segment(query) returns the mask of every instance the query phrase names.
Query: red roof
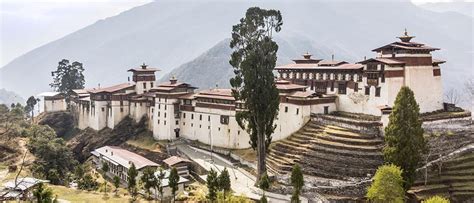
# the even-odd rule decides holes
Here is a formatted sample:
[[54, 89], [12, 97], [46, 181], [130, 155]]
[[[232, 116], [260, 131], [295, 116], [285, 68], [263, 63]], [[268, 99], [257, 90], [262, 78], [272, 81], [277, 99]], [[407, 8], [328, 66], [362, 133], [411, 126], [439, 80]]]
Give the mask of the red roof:
[[230, 100], [235, 101], [235, 99], [232, 95], [232, 90], [230, 89], [212, 89], [208, 90], [203, 90], [196, 94], [195, 97], [212, 98], [217, 99]]
[[123, 84], [120, 84], [103, 88], [99, 88], [91, 90], [90, 89], [90, 93], [97, 93], [104, 92], [111, 93], [125, 89], [135, 86], [134, 84], [125, 83], [121, 83]]
[[169, 166], [170, 167], [171, 167], [179, 163], [183, 162], [190, 163], [191, 161], [187, 159], [176, 156], [173, 156], [168, 158], [162, 161]]
[[430, 51], [439, 50], [439, 48], [429, 47], [431, 46], [426, 46], [425, 44], [414, 42], [395, 42], [391, 43], [375, 49], [371, 51], [378, 52], [382, 50], [391, 49], [395, 48], [407, 50], [425, 50]]
[[347, 64], [342, 64], [334, 66], [321, 66], [317, 64], [289, 64], [281, 66], [275, 67], [276, 70], [298, 69], [315, 70], [351, 70], [360, 69], [364, 67], [360, 64], [353, 64], [345, 63]]
[[405, 62], [396, 60], [392, 58], [372, 58], [368, 59], [357, 63], [365, 64], [370, 61], [377, 61], [385, 64], [392, 65], [401, 65], [405, 64]]

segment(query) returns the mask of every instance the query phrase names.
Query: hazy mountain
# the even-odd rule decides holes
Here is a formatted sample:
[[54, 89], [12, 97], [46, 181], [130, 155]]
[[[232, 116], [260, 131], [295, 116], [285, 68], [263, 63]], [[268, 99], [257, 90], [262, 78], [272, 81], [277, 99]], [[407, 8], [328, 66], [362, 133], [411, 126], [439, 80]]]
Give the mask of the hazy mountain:
[[1, 90], [0, 88], [0, 104], [5, 104], [8, 106], [13, 103], [19, 103], [23, 105], [25, 104], [25, 100], [19, 95], [13, 92], [2, 88]]
[[467, 2], [456, 1], [452, 2], [441, 2], [431, 3], [421, 4], [420, 7], [430, 10], [438, 12], [456, 12], [472, 17], [474, 17], [474, 2]]
[[280, 46], [278, 64], [285, 63], [307, 51], [311, 52], [318, 58], [330, 58], [331, 54], [335, 54], [335, 58], [354, 62], [362, 60], [364, 56], [373, 57], [372, 49], [397, 40], [395, 37], [401, 34], [404, 28], [408, 28], [409, 33], [418, 36], [413, 40], [443, 49], [435, 56], [448, 61], [442, 68], [445, 88], [460, 87], [467, 77], [472, 77], [472, 31], [473, 21], [470, 17], [452, 12], [440, 13], [426, 10], [418, 7], [407, 1], [355, 1], [347, 2], [325, 1], [224, 1], [157, 1], [130, 10], [98, 22], [65, 37], [31, 51], [13, 61], [0, 70], [1, 85], [23, 95], [28, 95], [49, 89], [48, 85], [51, 80], [50, 71], [56, 68], [57, 62], [63, 58], [84, 62], [87, 86], [96, 86], [99, 82], [103, 86], [125, 81], [129, 74], [125, 71], [144, 62], [163, 70], [158, 77], [163, 76], [165, 81], [170, 76], [165, 74], [176, 68], [174, 72], [180, 80], [187, 80], [192, 84], [203, 88], [218, 85], [225, 85], [232, 72], [228, 63], [229, 48], [223, 40], [230, 37], [231, 28], [244, 14], [246, 9], [252, 5], [282, 10], [284, 22], [282, 30], [276, 38]]

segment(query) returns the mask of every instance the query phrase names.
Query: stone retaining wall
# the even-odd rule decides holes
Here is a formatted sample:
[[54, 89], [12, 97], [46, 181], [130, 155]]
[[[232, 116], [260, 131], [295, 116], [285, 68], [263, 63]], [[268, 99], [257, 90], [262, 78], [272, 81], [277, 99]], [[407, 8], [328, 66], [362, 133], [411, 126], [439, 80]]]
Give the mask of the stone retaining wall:
[[373, 121], [359, 120], [348, 118], [331, 115], [317, 114], [313, 114], [311, 118], [313, 122], [314, 121], [319, 122], [326, 125], [332, 125], [340, 127], [345, 128], [359, 132], [362, 134], [365, 134], [375, 136], [380, 136], [382, 131], [382, 123], [379, 121]]

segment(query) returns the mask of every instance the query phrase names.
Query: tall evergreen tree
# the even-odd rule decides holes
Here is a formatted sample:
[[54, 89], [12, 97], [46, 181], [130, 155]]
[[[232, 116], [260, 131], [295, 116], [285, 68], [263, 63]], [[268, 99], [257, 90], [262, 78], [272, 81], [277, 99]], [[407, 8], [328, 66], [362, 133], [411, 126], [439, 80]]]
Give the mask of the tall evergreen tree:
[[34, 96], [30, 96], [27, 101], [27, 105], [29, 108], [31, 115], [31, 121], [34, 122], [34, 108], [38, 101]]
[[[165, 173], [163, 169], [161, 168], [160, 167], [156, 180], [157, 181], [155, 185], [155, 192], [158, 192], [160, 195], [160, 202], [163, 202], [163, 181], [165, 177]], [[156, 191], [157, 190], [159, 191]]]
[[249, 133], [250, 137], [250, 143], [253, 149], [257, 151], [258, 164], [257, 165], [257, 181], [266, 171], [266, 164], [265, 159], [267, 150], [272, 139], [271, 135], [274, 131], [275, 127], [274, 121], [278, 114], [279, 102], [279, 93], [276, 87], [273, 71], [276, 63], [277, 57], [278, 45], [273, 41], [272, 36], [273, 32], [279, 32], [283, 23], [280, 11], [276, 10], [267, 10], [256, 7], [252, 7], [247, 10], [245, 17], [241, 19], [239, 23], [233, 26], [230, 46], [234, 51], [231, 56], [230, 64], [233, 66], [235, 75], [230, 81], [235, 99], [244, 102], [244, 106], [245, 110], [237, 111], [236, 118], [239, 125]]
[[113, 180], [113, 184], [115, 188], [115, 195], [119, 194], [117, 193], [120, 185], [120, 178], [118, 176], [114, 176]]
[[211, 169], [208, 174], [206, 180], [206, 184], [208, 189], [208, 193], [207, 198], [211, 203], [215, 201], [217, 196], [218, 184], [218, 176], [216, 171], [214, 171], [211, 167]]
[[290, 179], [291, 180], [291, 184], [293, 187], [293, 193], [291, 198], [291, 202], [295, 203], [299, 203], [300, 202], [299, 198], [301, 191], [301, 190], [304, 185], [304, 181], [303, 174], [299, 165], [297, 164], [296, 163], [293, 167]]
[[109, 165], [105, 162], [103, 162], [102, 165], [101, 169], [103, 174], [104, 182], [104, 191], [107, 195], [107, 182], [108, 184], [106, 177], [107, 179], [106, 175], [107, 177], [107, 173], [109, 170]]
[[53, 202], [53, 191], [45, 186], [44, 183], [39, 183], [35, 190], [33, 191], [33, 195], [36, 199], [38, 203], [49, 203]]
[[53, 77], [53, 81], [50, 85], [54, 90], [66, 94], [66, 101], [69, 105], [70, 98], [69, 95], [73, 89], [80, 89], [84, 88], [85, 80], [83, 73], [84, 69], [82, 63], [76, 61], [71, 64], [68, 59], [62, 59], [58, 64], [56, 71], [51, 72]]
[[127, 188], [129, 192], [133, 199], [134, 200], [136, 199], [137, 193], [137, 184], [136, 180], [138, 173], [138, 172], [134, 164], [133, 162], [128, 170], [127, 175], [128, 176], [127, 179], [128, 186]]
[[173, 167], [170, 172], [169, 179], [169, 186], [171, 189], [173, 201], [174, 203], [175, 199], [176, 191], [178, 190], [178, 186], [180, 177], [179, 176], [176, 168], [174, 167]]
[[397, 95], [392, 112], [389, 117], [389, 122], [385, 130], [385, 146], [383, 151], [385, 162], [394, 164], [400, 167], [403, 171], [402, 175], [404, 180], [404, 187], [407, 191], [415, 180], [415, 170], [419, 167], [422, 160], [422, 154], [426, 149], [426, 143], [423, 136], [424, 131], [422, 127], [422, 122], [419, 115], [419, 107], [415, 99], [413, 91], [407, 87], [402, 87]]
[[151, 198], [151, 194], [150, 189], [155, 186], [156, 182], [156, 176], [154, 175], [155, 171], [151, 168], [150, 169], [149, 167], [144, 170], [142, 175], [140, 179], [141, 180], [142, 186], [148, 197], [149, 200]]
[[230, 190], [231, 188], [230, 176], [228, 171], [227, 168], [224, 168], [224, 169], [221, 173], [218, 178], [218, 182], [219, 190], [222, 190], [224, 195], [224, 200], [225, 198], [225, 197]]

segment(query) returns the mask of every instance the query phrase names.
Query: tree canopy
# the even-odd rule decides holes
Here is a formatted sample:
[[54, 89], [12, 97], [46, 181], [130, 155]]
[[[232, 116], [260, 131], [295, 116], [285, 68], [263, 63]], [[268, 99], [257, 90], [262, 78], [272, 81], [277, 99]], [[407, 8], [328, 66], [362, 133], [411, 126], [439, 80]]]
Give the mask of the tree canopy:
[[53, 81], [50, 85], [54, 90], [66, 94], [66, 101], [69, 102], [69, 95], [73, 89], [83, 89], [85, 82], [85, 78], [83, 74], [84, 69], [82, 63], [76, 61], [71, 64], [68, 59], [64, 59], [59, 62], [56, 70], [52, 72]]
[[40, 125], [32, 125], [26, 132], [28, 137], [27, 148], [36, 158], [31, 169], [35, 176], [49, 180], [54, 184], [65, 184], [65, 178], [69, 172], [73, 172], [77, 163], [73, 156], [72, 152], [66, 145], [63, 139], [57, 137], [53, 129], [48, 126]]
[[415, 171], [420, 165], [422, 157], [422, 153], [426, 150], [426, 143], [423, 136], [424, 131], [422, 127], [422, 121], [420, 120], [419, 107], [415, 99], [413, 91], [407, 87], [402, 87], [397, 95], [392, 112], [389, 117], [389, 122], [385, 130], [385, 146], [383, 151], [385, 162], [394, 164], [400, 167], [403, 171], [402, 175], [404, 180], [404, 188], [407, 190], [411, 186], [415, 179]]
[[148, 167], [143, 171], [143, 173], [140, 179], [142, 184], [142, 187], [146, 193], [149, 199], [150, 199], [151, 195], [151, 191], [149, 190], [153, 187], [155, 187], [156, 181], [157, 183], [155, 174], [154, 176], [155, 171], [152, 168]]
[[265, 156], [272, 139], [271, 135], [274, 131], [275, 127], [274, 121], [278, 115], [279, 103], [279, 93], [276, 87], [273, 71], [276, 64], [277, 57], [278, 45], [273, 41], [272, 36], [273, 32], [279, 32], [283, 23], [280, 11], [276, 10], [267, 10], [256, 7], [252, 7], [247, 10], [244, 18], [240, 19], [239, 23], [233, 26], [230, 47], [234, 50], [232, 54], [229, 62], [233, 67], [235, 76], [230, 81], [232, 88], [232, 93], [235, 99], [243, 102], [245, 110], [239, 110], [236, 114], [236, 119], [239, 125], [249, 133], [250, 137], [250, 144], [252, 148], [257, 150], [258, 163], [257, 168], [257, 181], [266, 170]]
[[387, 165], [380, 166], [377, 170], [372, 183], [370, 187], [368, 188], [367, 197], [371, 202], [378, 203], [388, 202], [397, 203], [403, 203], [405, 198], [405, 192], [403, 186], [402, 170], [396, 165], [391, 164]]

